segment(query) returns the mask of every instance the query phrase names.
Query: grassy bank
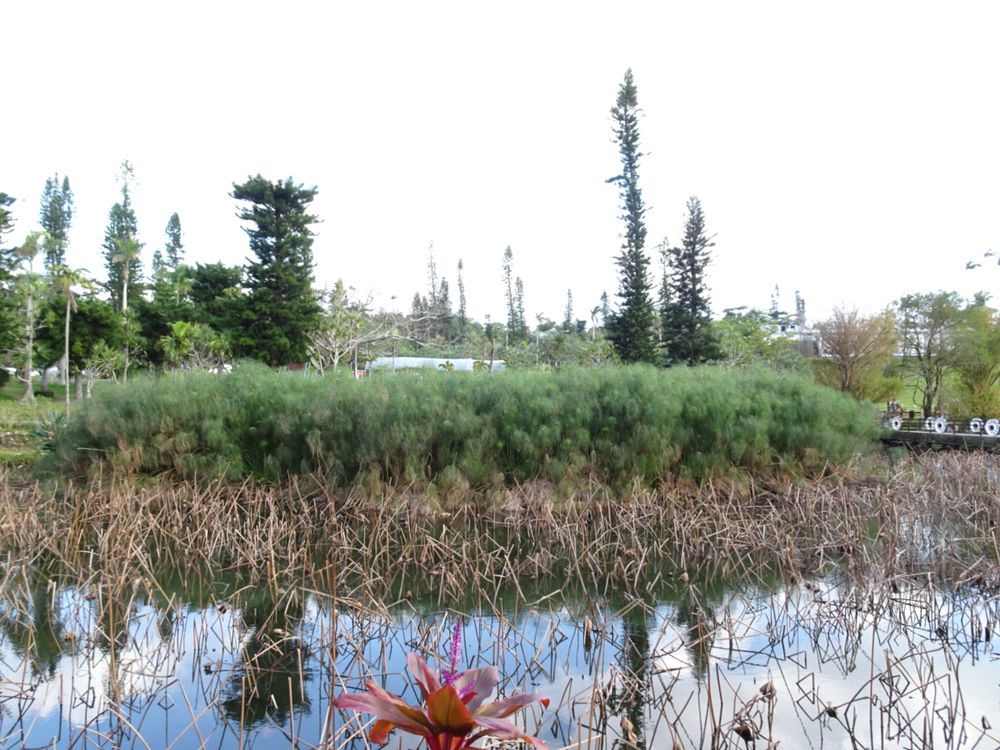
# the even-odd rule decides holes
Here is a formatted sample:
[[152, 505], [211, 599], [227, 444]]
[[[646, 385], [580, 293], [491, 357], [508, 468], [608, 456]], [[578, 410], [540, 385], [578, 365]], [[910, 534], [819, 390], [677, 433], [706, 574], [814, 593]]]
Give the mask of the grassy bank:
[[32, 401], [26, 402], [19, 401], [24, 391], [23, 385], [12, 379], [0, 389], [0, 466], [27, 466], [38, 460], [41, 454], [40, 449], [46, 438], [47, 434], [62, 412], [64, 391], [58, 385], [58, 394], [53, 393], [52, 397], [38, 396]]
[[49, 466], [76, 475], [110, 467], [121, 473], [174, 473], [182, 477], [256, 478], [276, 482], [295, 475], [320, 475], [331, 486], [378, 483], [434, 485], [443, 492], [456, 487], [488, 487], [535, 479], [557, 483], [582, 481], [618, 485], [637, 479], [649, 486], [668, 478], [702, 479], [732, 472], [814, 471], [830, 463], [841, 463], [869, 447], [878, 427], [867, 407], [800, 378], [766, 372], [747, 373], [710, 368], [662, 370], [642, 367], [544, 372], [472, 373], [404, 373], [358, 381], [275, 372], [247, 365], [230, 376], [194, 375], [143, 379], [108, 391], [79, 409], [58, 434]]

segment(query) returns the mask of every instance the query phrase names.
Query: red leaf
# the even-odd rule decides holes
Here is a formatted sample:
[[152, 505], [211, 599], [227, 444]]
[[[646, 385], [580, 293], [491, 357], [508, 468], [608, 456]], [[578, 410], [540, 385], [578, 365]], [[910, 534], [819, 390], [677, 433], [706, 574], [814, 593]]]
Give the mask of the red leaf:
[[427, 707], [428, 715], [433, 725], [433, 730], [439, 733], [446, 732], [450, 734], [464, 736], [470, 733], [475, 728], [476, 723], [472, 714], [465, 705], [452, 685], [446, 685], [427, 696]]

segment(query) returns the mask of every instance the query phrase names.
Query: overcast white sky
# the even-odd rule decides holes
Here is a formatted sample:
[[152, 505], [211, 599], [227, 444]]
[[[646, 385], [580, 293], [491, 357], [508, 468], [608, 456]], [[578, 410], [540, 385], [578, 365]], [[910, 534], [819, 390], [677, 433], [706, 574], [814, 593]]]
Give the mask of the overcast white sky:
[[508, 243], [524, 282], [527, 312], [561, 320], [567, 289], [573, 289], [576, 317], [586, 318], [604, 289], [615, 298], [621, 226], [617, 189], [604, 181], [620, 169], [609, 114], [626, 67], [633, 69], [643, 111], [640, 180], [646, 202], [649, 246], [680, 239], [688, 196], [700, 196], [716, 246], [710, 278], [714, 311], [742, 304], [765, 308], [776, 283], [789, 310], [799, 289], [814, 320], [839, 304], [876, 311], [906, 292], [1000, 290], [1000, 267], [964, 271], [965, 262], [1000, 244], [1000, 3], [990, 2], [516, 2], [83, 2], [7, 0], [0, 16], [4, 114], [0, 124], [0, 190], [17, 197], [14, 243], [35, 224], [44, 179], [56, 172], [69, 176], [77, 201], [68, 262], [104, 278], [100, 247], [121, 159], [130, 158], [136, 170], [134, 197], [147, 265], [172, 212], [180, 213], [189, 262], [242, 263], [249, 251], [228, 192], [252, 173], [317, 186], [316, 283], [331, 285], [338, 277], [382, 304], [407, 310], [415, 290], [425, 291], [427, 247], [433, 240], [438, 268], [456, 295], [455, 266], [463, 258], [470, 314], [504, 319], [500, 260]]

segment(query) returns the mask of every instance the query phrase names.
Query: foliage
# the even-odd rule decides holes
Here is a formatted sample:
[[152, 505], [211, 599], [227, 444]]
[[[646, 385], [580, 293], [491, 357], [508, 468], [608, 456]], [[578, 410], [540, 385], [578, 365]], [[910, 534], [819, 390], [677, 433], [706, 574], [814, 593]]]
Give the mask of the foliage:
[[171, 335], [171, 323], [194, 320], [197, 313], [189, 295], [193, 285], [193, 269], [183, 264], [173, 267], [162, 261], [153, 276], [152, 299], [140, 298], [134, 306], [134, 319], [138, 322], [139, 328], [140, 348], [144, 351], [148, 363], [155, 367], [161, 367], [165, 362], [162, 349], [159, 344], [163, 337]]
[[499, 670], [494, 666], [477, 668], [458, 673], [442, 670], [440, 674], [433, 671], [417, 653], [408, 653], [407, 667], [419, 686], [423, 705], [411, 705], [383, 689], [375, 681], [369, 681], [363, 694], [342, 693], [335, 701], [336, 708], [354, 710], [374, 715], [377, 719], [369, 733], [370, 741], [381, 744], [387, 741], [390, 732], [397, 728], [423, 738], [429, 750], [470, 750], [483, 737], [494, 737], [507, 741], [521, 740], [541, 750], [548, 748], [543, 741], [520, 730], [516, 724], [505, 718], [537, 701], [547, 708], [549, 700], [536, 693], [518, 693], [490, 703], [485, 702], [499, 682]]
[[15, 202], [15, 198], [5, 193], [0, 192], [0, 243], [2, 243], [3, 237], [11, 231], [13, 227], [13, 217], [9, 207]]
[[352, 362], [358, 350], [370, 339], [372, 329], [365, 305], [350, 298], [348, 290], [339, 278], [329, 296], [328, 308], [322, 316], [316, 329], [310, 332], [309, 362], [322, 373], [328, 369], [336, 369], [342, 360]]
[[689, 365], [701, 364], [722, 358], [711, 319], [711, 312], [705, 276], [710, 259], [710, 249], [715, 245], [706, 233], [704, 213], [699, 198], [691, 197], [687, 204], [688, 213], [682, 247], [662, 248], [666, 270], [664, 276], [664, 290], [661, 296], [661, 323], [664, 358], [667, 364], [683, 363]]
[[621, 253], [616, 260], [620, 272], [618, 296], [620, 300], [619, 310], [606, 321], [609, 337], [623, 362], [655, 362], [657, 355], [654, 333], [654, 309], [651, 297], [652, 284], [649, 275], [649, 260], [644, 251], [646, 229], [644, 220], [645, 208], [638, 181], [639, 145], [637, 89], [629, 68], [620, 87], [615, 107], [611, 111], [622, 164], [622, 172], [606, 181], [618, 185], [624, 213], [621, 217], [626, 227]]
[[290, 474], [318, 473], [327, 476], [331, 486], [349, 485], [370, 476], [389, 482], [431, 482], [445, 470], [460, 472], [473, 487], [539, 478], [555, 481], [595, 481], [617, 485], [638, 480], [651, 486], [674, 475], [701, 478], [737, 471], [814, 470], [852, 458], [878, 432], [875, 417], [852, 399], [798, 377], [759, 370], [622, 368], [568, 368], [553, 372], [511, 371], [502, 374], [417, 372], [362, 379], [311, 377], [244, 364], [231, 375], [183, 374], [167, 379], [146, 378], [101, 394], [69, 421], [56, 442], [56, 460], [65, 471], [85, 470], [104, 460], [122, 470], [154, 473], [171, 469], [185, 476], [212, 474], [237, 479], [250, 474], [276, 481]]
[[77, 296], [73, 287], [91, 287], [90, 279], [86, 277], [83, 269], [75, 270], [61, 264], [50, 267], [51, 276], [58, 300], [65, 303], [65, 315], [63, 323], [63, 350], [62, 357], [66, 364], [63, 372], [66, 389], [65, 397], [66, 409], [68, 414], [70, 400], [68, 379], [70, 363], [71, 322], [73, 313], [78, 310]]
[[14, 250], [18, 263], [27, 263], [27, 270], [17, 277], [15, 287], [19, 297], [24, 300], [24, 338], [21, 352], [23, 360], [23, 380], [25, 385], [24, 400], [32, 400], [34, 396], [32, 372], [36, 330], [38, 319], [37, 305], [39, 298], [43, 296], [45, 290], [42, 277], [33, 271], [33, 262], [38, 253], [44, 233], [37, 231], [28, 234], [23, 244]]
[[919, 397], [923, 415], [928, 418], [941, 408], [940, 400], [941, 390], [946, 372], [954, 366], [958, 358], [958, 334], [962, 321], [962, 301], [958, 294], [953, 292], [940, 292], [904, 295], [896, 302], [895, 311], [898, 338], [902, 356], [901, 367], [905, 381]]
[[179, 215], [175, 212], [170, 217], [165, 229], [167, 240], [163, 254], [158, 253], [154, 256], [153, 267], [154, 272], [162, 267], [175, 272], [181, 265], [183, 261], [183, 250], [182, 233]]
[[231, 197], [246, 204], [240, 210], [240, 218], [250, 224], [245, 227], [255, 259], [246, 266], [247, 295], [241, 329], [235, 343], [238, 352], [274, 366], [306, 362], [309, 331], [314, 330], [321, 310], [311, 286], [313, 278], [312, 233], [310, 228], [317, 218], [306, 211], [318, 190], [297, 185], [289, 178], [283, 182], [271, 182], [258, 175], [241, 184], [235, 184]]
[[[70, 319], [70, 372], [74, 373], [89, 368], [94, 349], [99, 343], [120, 349], [123, 344], [123, 324], [121, 316], [116, 313], [110, 303], [90, 294], [75, 296], [76, 307]], [[43, 324], [39, 330], [38, 343], [46, 351], [57, 355], [46, 358], [51, 362], [61, 355], [64, 339], [64, 324], [66, 299], [54, 296], [47, 300], [42, 312]]]
[[198, 264], [191, 270], [190, 287], [187, 291], [192, 308], [190, 319], [208, 326], [222, 333], [237, 334], [244, 303], [242, 291], [243, 281], [243, 270], [239, 267], [230, 267], [220, 263], [213, 264]]
[[463, 274], [463, 260], [460, 258], [457, 265], [457, 284], [459, 292], [459, 300], [457, 314], [459, 332], [460, 338], [465, 336], [468, 322], [467, 313], [467, 304]]
[[464, 316], [456, 317], [452, 312], [449, 282], [443, 277], [438, 278], [432, 244], [428, 249], [428, 292], [426, 297], [417, 292], [412, 300], [410, 319], [410, 335], [426, 343], [449, 344], [462, 338], [465, 326]]
[[142, 246], [132, 235], [114, 238], [115, 252], [109, 256], [109, 260], [120, 267], [121, 275], [121, 293], [118, 300], [119, 309], [123, 315], [124, 343], [123, 353], [124, 359], [123, 379], [127, 382], [131, 358], [131, 354], [140, 354], [145, 348], [142, 343], [141, 330], [141, 322], [129, 308], [129, 300], [132, 299], [140, 303], [141, 308], [145, 301], [141, 295], [130, 296], [133, 286], [131, 282], [134, 267], [141, 269], [140, 255]]
[[14, 277], [17, 261], [13, 248], [4, 247], [5, 236], [13, 230], [13, 217], [10, 207], [16, 199], [0, 191], [0, 353], [11, 349], [15, 346], [17, 338], [16, 329], [17, 305], [14, 293]]
[[121, 185], [121, 200], [113, 205], [109, 212], [109, 217], [103, 244], [107, 277], [106, 287], [115, 309], [121, 311], [126, 307], [128, 298], [134, 300], [140, 297], [143, 285], [143, 271], [140, 257], [141, 245], [136, 241], [137, 229], [137, 221], [131, 200], [131, 184], [133, 180], [133, 170], [130, 162], [126, 161], [122, 164], [119, 178]]
[[[508, 367], [521, 368], [527, 367], [560, 368], [576, 366], [591, 366], [619, 364], [618, 355], [610, 341], [606, 339], [582, 335], [578, 333], [569, 333], [550, 327], [546, 332], [538, 331], [533, 341], [505, 348], [503, 352], [503, 358]], [[552, 321], [547, 321], [544, 325], [551, 326]]]
[[208, 370], [221, 368], [228, 353], [228, 345], [225, 339], [208, 327], [201, 324], [184, 321], [170, 322], [170, 333], [160, 338], [159, 347], [163, 353], [166, 361], [173, 368], [186, 368]]
[[856, 398], [877, 401], [886, 400], [895, 395], [898, 384], [884, 375], [893, 363], [896, 348], [895, 318], [888, 311], [878, 315], [864, 316], [855, 309], [847, 310], [837, 307], [829, 318], [816, 324], [825, 357], [816, 371], [818, 379], [825, 384], [850, 394]]
[[60, 185], [59, 174], [46, 179], [41, 200], [39, 222], [45, 233], [42, 245], [45, 268], [50, 271], [57, 267], [65, 264], [65, 255], [68, 242], [68, 233], [73, 219], [73, 196], [68, 177], [64, 177]]
[[117, 381], [117, 375], [124, 369], [124, 359], [120, 343], [109, 344], [103, 338], [97, 340], [88, 350], [90, 355], [86, 358], [85, 365], [89, 377], [111, 379]]
[[961, 401], [957, 408], [966, 416], [985, 416], [990, 417], [1000, 415], [1000, 314], [983, 304], [973, 304], [965, 311], [963, 327], [956, 337], [956, 363], [954, 367], [957, 393]]
[[513, 255], [511, 247], [507, 246], [504, 252], [502, 265], [505, 301], [507, 316], [506, 329], [507, 343], [525, 341], [528, 336], [528, 326], [525, 318], [523, 288], [523, 282], [520, 277], [514, 278], [513, 273]]
[[805, 375], [809, 372], [809, 361], [799, 353], [796, 342], [775, 332], [768, 315], [756, 308], [745, 312], [729, 311], [723, 319], [713, 324], [718, 338], [723, 363], [730, 367], [744, 368], [761, 366], [781, 372], [794, 372]]

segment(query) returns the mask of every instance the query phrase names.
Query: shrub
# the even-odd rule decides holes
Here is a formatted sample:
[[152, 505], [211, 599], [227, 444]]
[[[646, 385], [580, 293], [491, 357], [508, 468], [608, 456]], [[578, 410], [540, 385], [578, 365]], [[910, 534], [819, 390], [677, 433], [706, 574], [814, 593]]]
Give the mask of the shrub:
[[494, 483], [498, 474], [510, 483], [540, 479], [561, 483], [578, 476], [617, 486], [638, 479], [649, 486], [669, 477], [699, 479], [738, 471], [815, 470], [830, 462], [841, 463], [871, 446], [878, 424], [868, 407], [796, 375], [703, 368], [663, 370], [639, 367], [572, 369], [554, 372], [510, 371], [501, 374], [416, 372], [362, 381], [273, 372], [263, 367], [242, 367], [229, 377], [198, 373], [137, 380], [124, 387], [110, 389], [78, 411], [57, 434], [52, 462], [64, 471], [87, 471], [99, 462], [112, 464], [121, 470], [149, 473], [173, 471], [183, 476], [210, 473], [232, 479], [250, 476], [278, 482], [290, 475], [320, 473], [334, 486], [377, 482], [430, 484], [451, 488], [466, 482], [477, 488]]

